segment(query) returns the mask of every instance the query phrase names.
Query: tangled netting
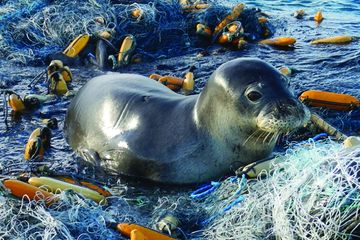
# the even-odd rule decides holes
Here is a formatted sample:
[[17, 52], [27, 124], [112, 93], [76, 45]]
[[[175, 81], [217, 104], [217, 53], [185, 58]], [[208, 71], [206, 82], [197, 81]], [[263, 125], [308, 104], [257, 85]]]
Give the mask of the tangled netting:
[[293, 146], [284, 154], [277, 156], [272, 165], [271, 173], [264, 172], [263, 177], [255, 180], [248, 180], [244, 177], [230, 177], [220, 183], [212, 185], [217, 187], [213, 192], [196, 202], [190, 198], [188, 189], [178, 189], [169, 191], [159, 190], [148, 190], [119, 182], [109, 189], [114, 195], [108, 199], [108, 206], [101, 206], [70, 191], [66, 191], [60, 194], [60, 201], [47, 208], [43, 202], [29, 202], [25, 197], [21, 200], [8, 197], [5, 189], [1, 191], [0, 211], [2, 218], [0, 222], [0, 237], [11, 239], [121, 239], [121, 235], [111, 228], [109, 223], [132, 222], [154, 228], [165, 215], [172, 214], [179, 219], [179, 238], [184, 239], [326, 239], [348, 239], [358, 234], [360, 193], [359, 187], [360, 147], [344, 149], [342, 145], [329, 140], [325, 140], [317, 143], [313, 141]]
[[[150, 55], [160, 56], [171, 52], [171, 56], [182, 54], [189, 46], [196, 42], [193, 34], [197, 22], [202, 22], [213, 26], [231, 12], [231, 7], [225, 7], [219, 2], [208, 1], [210, 8], [188, 13], [183, 11], [182, 7], [177, 0], [164, 0], [142, 1], [138, 3], [131, 1], [90, 0], [82, 1], [80, 5], [77, 1], [43, 0], [9, 0], [0, 2], [0, 58], [23, 64], [43, 61], [46, 56], [52, 53], [63, 50], [69, 43], [79, 35], [85, 33], [92, 35], [105, 31], [112, 33], [111, 41], [117, 48], [126, 33], [134, 35], [140, 52], [154, 52]], [[245, 22], [245, 28], [255, 32], [261, 31], [256, 15], [257, 10], [251, 9], [240, 19]], [[138, 10], [138, 14], [134, 15], [134, 10]]]
[[311, 142], [306, 145], [299, 145], [288, 150], [285, 156], [279, 157], [274, 161], [272, 174], [263, 179], [249, 181], [239, 178], [230, 178], [224, 181], [218, 189], [205, 200], [202, 204], [207, 210], [211, 217], [202, 222], [205, 226], [204, 235], [206, 239], [348, 239], [359, 223], [359, 207], [360, 199], [359, 180], [360, 160], [360, 147], [344, 150], [340, 144], [327, 141], [320, 143]]
[[[133, 222], [145, 225], [148, 221], [144, 217], [140, 215], [136, 208], [130, 205], [122, 196], [111, 197], [107, 200], [112, 204], [106, 207], [97, 204], [91, 200], [85, 199], [71, 191], [65, 191], [60, 194], [58, 202], [48, 207], [42, 202], [31, 202], [25, 197], [21, 200], [0, 196], [0, 209], [2, 220], [0, 223], [0, 238], [3, 239], [127, 239], [121, 237], [115, 230], [110, 227], [111, 223], [126, 222]], [[119, 190], [125, 187], [121, 185], [117, 185], [113, 190]]]

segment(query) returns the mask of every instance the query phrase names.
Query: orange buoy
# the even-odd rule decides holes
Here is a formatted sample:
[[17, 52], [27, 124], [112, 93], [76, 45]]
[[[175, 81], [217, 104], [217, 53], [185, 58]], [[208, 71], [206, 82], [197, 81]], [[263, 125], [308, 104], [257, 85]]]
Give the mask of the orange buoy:
[[219, 36], [218, 41], [219, 44], [223, 44], [228, 43], [228, 36], [223, 34]]
[[17, 180], [13, 179], [10, 179], [3, 181], [4, 186], [11, 191], [12, 195], [16, 196], [17, 197], [22, 198], [26, 195], [30, 200], [41, 201], [39, 200], [44, 200], [47, 205], [53, 204], [52, 203], [57, 200], [55, 199], [53, 194], [49, 192], [43, 190], [39, 188], [24, 182]]
[[118, 231], [125, 236], [130, 237], [131, 237], [132, 232], [135, 230], [139, 231], [144, 238], [137, 238], [139, 239], [158, 240], [175, 240], [175, 238], [173, 238], [161, 233], [149, 228], [144, 227], [140, 225], [128, 223], [119, 223], [116, 228], [117, 228]]
[[259, 17], [258, 20], [259, 23], [262, 24], [269, 22], [267, 21], [269, 20], [265, 17]]
[[321, 23], [323, 19], [322, 13], [323, 12], [319, 11], [315, 14], [314, 19], [317, 23]]
[[142, 234], [139, 230], [135, 229], [133, 231], [132, 229], [130, 236], [130, 240], [150, 240], [143, 235], [145, 234]]
[[354, 109], [360, 106], [360, 102], [356, 97], [346, 94], [342, 94], [331, 92], [322, 91], [314, 90], [309, 90], [302, 93], [299, 98], [300, 100], [309, 106], [316, 107], [321, 107], [336, 110], [345, 111], [349, 111]]
[[272, 46], [288, 46], [292, 45], [296, 43], [296, 39], [291, 37], [279, 37], [277, 38], [267, 39], [259, 41], [258, 43], [260, 44], [264, 44]]
[[164, 84], [165, 85], [178, 85], [176, 86], [182, 87], [184, 80], [184, 79], [172, 76], [164, 76], [162, 77], [158, 80], [159, 82]]
[[135, 8], [131, 13], [132, 17], [137, 18], [139, 18], [143, 13], [142, 9], [138, 8]]
[[207, 9], [210, 5], [206, 3], [196, 3], [198, 4], [184, 5], [182, 7], [183, 11], [186, 12], [193, 12], [205, 9]]
[[212, 33], [211, 29], [207, 26], [203, 24], [199, 23], [196, 26], [196, 33], [199, 35], [206, 37], [210, 37], [212, 34]]
[[226, 25], [233, 21], [238, 17], [240, 16], [240, 15], [243, 11], [245, 7], [245, 4], [241, 3], [240, 3], [233, 8], [231, 13], [224, 18], [215, 28], [214, 33], [216, 34], [220, 32]]
[[158, 80], [162, 77], [164, 77], [158, 74], [152, 74], [148, 77], [154, 80]]
[[333, 37], [324, 38], [320, 39], [314, 40], [309, 43], [313, 44], [341, 44], [348, 43], [354, 40], [354, 38], [350, 36], [335, 36]]

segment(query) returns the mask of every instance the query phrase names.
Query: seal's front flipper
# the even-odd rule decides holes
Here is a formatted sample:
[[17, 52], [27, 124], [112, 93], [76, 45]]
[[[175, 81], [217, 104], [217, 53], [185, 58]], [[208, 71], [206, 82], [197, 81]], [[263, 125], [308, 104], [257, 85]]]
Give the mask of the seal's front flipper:
[[93, 175], [104, 175], [104, 172], [100, 166], [101, 164], [101, 159], [98, 153], [95, 151], [91, 149], [83, 149], [78, 151], [79, 155], [82, 161], [79, 164], [79, 172], [85, 171]]

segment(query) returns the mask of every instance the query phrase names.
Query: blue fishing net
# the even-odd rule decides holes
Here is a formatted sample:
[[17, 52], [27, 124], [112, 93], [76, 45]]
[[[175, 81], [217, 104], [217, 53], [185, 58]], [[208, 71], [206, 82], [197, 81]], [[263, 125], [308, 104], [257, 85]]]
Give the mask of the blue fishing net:
[[[43, 62], [47, 55], [61, 51], [74, 39], [79, 35], [85, 33], [95, 35], [103, 31], [109, 31], [112, 35], [111, 42], [117, 49], [125, 35], [130, 34], [134, 35], [137, 43], [137, 51], [154, 57], [165, 56], [174, 56], [181, 55], [189, 51], [196, 46], [198, 42], [195, 33], [195, 27], [197, 23], [203, 23], [213, 28], [231, 12], [231, 8], [222, 5], [209, 3], [209, 8], [186, 12], [178, 2], [174, 0], [163, 1], [159, 0], [134, 2], [130, 1], [86, 0], [80, 4], [75, 1], [66, 1], [46, 0], [24, 1], [5, 1], [0, 4], [0, 58], [26, 64], [30, 63], [37, 64]], [[254, 8], [247, 8], [240, 16], [238, 20], [242, 21], [245, 31], [249, 35], [248, 40], [257, 40], [263, 37], [263, 25], [258, 22], [260, 11]], [[138, 14], [133, 13], [138, 10]]]

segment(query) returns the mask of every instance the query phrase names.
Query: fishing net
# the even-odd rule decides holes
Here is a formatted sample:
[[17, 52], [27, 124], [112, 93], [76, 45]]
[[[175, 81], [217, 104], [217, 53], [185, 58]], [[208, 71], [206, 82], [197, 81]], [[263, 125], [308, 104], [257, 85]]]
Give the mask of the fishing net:
[[311, 141], [305, 144], [296, 145], [289, 149], [284, 156], [279, 156], [274, 160], [272, 173], [264, 172], [267, 177], [247, 181], [243, 178], [230, 178], [222, 182], [221, 186], [201, 204], [207, 209], [210, 216], [201, 222], [205, 226], [204, 235], [206, 239], [272, 239], [276, 238], [283, 239], [348, 239], [351, 232], [359, 223], [358, 213], [359, 193], [360, 148], [342, 149], [341, 144], [328, 141], [317, 143]]
[[[209, 2], [209, 8], [184, 13], [182, 6], [175, 0], [162, 1], [158, 0], [127, 3], [123, 1], [93, 0], [84, 1], [80, 4], [75, 1], [40, 0], [32, 1], [18, 1], [10, 0], [0, 3], [0, 57], [9, 61], [26, 64], [31, 63], [42, 63], [47, 55], [61, 51], [74, 39], [79, 35], [85, 33], [95, 36], [104, 31], [108, 31], [112, 36], [111, 43], [117, 48], [126, 34], [134, 34], [137, 44], [137, 51], [148, 55], [152, 58], [170, 54], [171, 56], [182, 55], [198, 42], [195, 34], [196, 24], [200, 22], [213, 27], [231, 12], [231, 8], [214, 2]], [[251, 39], [260, 39], [262, 29], [257, 19], [260, 11], [254, 8], [249, 8], [244, 11], [240, 18], [243, 23], [245, 30], [252, 34]]]

